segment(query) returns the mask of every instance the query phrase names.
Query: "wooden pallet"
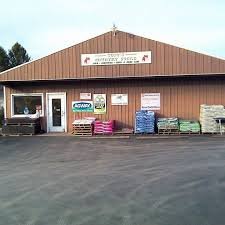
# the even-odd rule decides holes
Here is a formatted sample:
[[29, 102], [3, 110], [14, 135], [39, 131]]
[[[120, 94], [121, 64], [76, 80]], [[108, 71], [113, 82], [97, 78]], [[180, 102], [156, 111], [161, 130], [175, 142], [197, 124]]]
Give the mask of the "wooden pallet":
[[72, 134], [76, 136], [92, 136], [93, 134], [93, 124], [73, 124], [73, 129]]
[[72, 130], [77, 131], [75, 130], [79, 131], [82, 130], [86, 131], [87, 130], [92, 131], [92, 128], [88, 127], [77, 127]]
[[179, 135], [179, 130], [177, 129], [158, 129], [158, 134], [161, 135]]
[[92, 133], [92, 129], [74, 129], [73, 132], [75, 133], [79, 132], [83, 133], [90, 132]]
[[8, 126], [34, 126], [38, 124], [35, 123], [7, 123]]
[[98, 133], [94, 132], [94, 135], [98, 135], [101, 136], [99, 135], [107, 136], [111, 136], [115, 133], [100, 133], [96, 132]]
[[93, 134], [91, 133], [73, 133], [74, 136], [93, 136]]
[[179, 132], [180, 135], [199, 135], [202, 133], [200, 132], [196, 132], [188, 131], [186, 132]]
[[[220, 135], [220, 132], [202, 132], [203, 135]], [[224, 135], [225, 133], [223, 132], [222, 134]]]
[[155, 133], [135, 133], [135, 135], [139, 136], [150, 135], [155, 135]]
[[73, 127], [92, 127], [94, 125], [90, 124], [73, 124]]
[[19, 133], [17, 134], [3, 134], [1, 135], [5, 137], [8, 136], [31, 136], [35, 135], [31, 133], [27, 134]]
[[179, 132], [158, 132], [158, 135], [179, 135]]

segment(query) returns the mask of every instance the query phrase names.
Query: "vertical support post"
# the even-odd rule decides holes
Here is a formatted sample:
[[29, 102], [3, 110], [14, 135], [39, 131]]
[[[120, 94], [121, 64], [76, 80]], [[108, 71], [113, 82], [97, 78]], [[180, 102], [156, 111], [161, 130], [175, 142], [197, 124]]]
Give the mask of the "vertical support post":
[[4, 102], [4, 119], [6, 119], [6, 111], [7, 113], [6, 106], [7, 106], [6, 99], [6, 89], [4, 85], [3, 87], [3, 96], [4, 100], [3, 98]]

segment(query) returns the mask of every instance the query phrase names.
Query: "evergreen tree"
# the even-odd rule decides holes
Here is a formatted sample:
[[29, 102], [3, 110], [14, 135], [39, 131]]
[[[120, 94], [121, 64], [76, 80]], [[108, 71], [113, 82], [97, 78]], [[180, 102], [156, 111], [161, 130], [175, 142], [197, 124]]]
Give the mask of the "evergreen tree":
[[9, 59], [9, 64], [10, 68], [14, 67], [27, 62], [31, 59], [26, 50], [26, 49], [17, 42], [18, 43], [15, 43], [9, 51], [8, 55]]
[[1, 72], [8, 69], [9, 67], [9, 58], [6, 51], [0, 46], [0, 72]]

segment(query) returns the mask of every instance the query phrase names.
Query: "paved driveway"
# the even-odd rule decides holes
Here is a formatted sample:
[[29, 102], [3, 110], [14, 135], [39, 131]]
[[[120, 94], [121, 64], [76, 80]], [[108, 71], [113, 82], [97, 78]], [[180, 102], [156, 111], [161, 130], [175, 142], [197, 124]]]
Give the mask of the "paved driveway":
[[131, 139], [117, 140], [77, 140], [73, 137], [0, 137], [0, 225], [117, 225], [221, 225], [225, 223], [225, 138], [213, 138], [199, 137], [175, 139], [160, 139], [138, 140]]

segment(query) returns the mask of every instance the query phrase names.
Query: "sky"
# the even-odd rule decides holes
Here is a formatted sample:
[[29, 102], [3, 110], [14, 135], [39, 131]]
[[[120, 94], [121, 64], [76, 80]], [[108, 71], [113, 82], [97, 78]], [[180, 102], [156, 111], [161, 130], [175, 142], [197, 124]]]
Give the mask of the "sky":
[[135, 34], [181, 47], [200, 52], [225, 59], [225, 0], [167, 0], [61, 0], [0, 0], [0, 45], [7, 50], [17, 41], [24, 46], [33, 59], [39, 58], [111, 30], [114, 22], [119, 30]]

